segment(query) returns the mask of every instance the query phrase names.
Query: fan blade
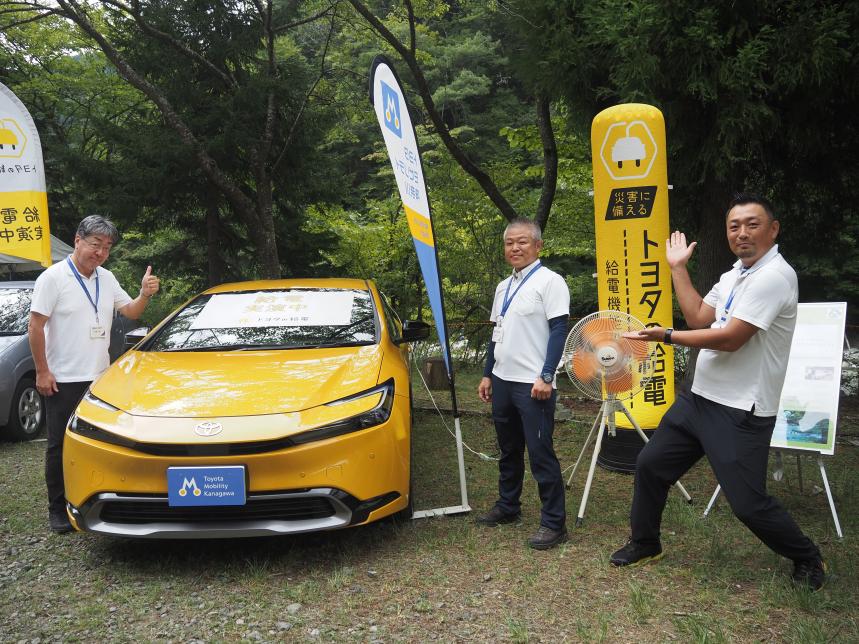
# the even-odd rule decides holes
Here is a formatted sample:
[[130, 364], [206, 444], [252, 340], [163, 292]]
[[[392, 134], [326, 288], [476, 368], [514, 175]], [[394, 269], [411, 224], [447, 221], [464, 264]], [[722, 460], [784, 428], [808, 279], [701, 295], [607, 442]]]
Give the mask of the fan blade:
[[647, 358], [650, 352], [650, 346], [648, 342], [641, 340], [635, 340], [624, 338], [624, 341], [627, 346], [627, 353], [637, 360], [643, 360]]
[[584, 351], [576, 351], [572, 357], [572, 372], [577, 379], [584, 383], [591, 381], [599, 375], [599, 365], [595, 357], [592, 353]]
[[605, 381], [605, 388], [608, 393], [617, 394], [627, 392], [633, 388], [633, 380], [632, 373], [629, 369], [625, 369], [610, 379], [606, 378]]
[[602, 317], [598, 317], [584, 324], [581, 330], [581, 336], [584, 341], [592, 344], [601, 336], [607, 335], [612, 338], [617, 328], [616, 324], [613, 319]]

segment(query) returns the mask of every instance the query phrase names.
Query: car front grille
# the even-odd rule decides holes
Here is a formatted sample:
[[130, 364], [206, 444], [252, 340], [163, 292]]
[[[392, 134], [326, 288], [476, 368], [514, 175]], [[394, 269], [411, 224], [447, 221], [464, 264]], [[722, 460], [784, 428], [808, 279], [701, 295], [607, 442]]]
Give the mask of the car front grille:
[[100, 512], [101, 520], [114, 524], [185, 523], [268, 521], [300, 521], [320, 519], [333, 516], [336, 511], [330, 499], [323, 497], [298, 497], [296, 498], [248, 499], [247, 504], [240, 506], [177, 507], [170, 507], [166, 498], [161, 501], [136, 502], [132, 500], [124, 500], [105, 503]]
[[98, 493], [79, 507], [66, 504], [79, 529], [111, 536], [156, 539], [197, 538], [226, 538], [252, 536], [268, 536], [337, 529], [364, 522], [374, 510], [381, 508], [400, 498], [400, 494], [392, 491], [362, 501], [336, 488], [309, 488], [303, 489], [249, 494], [245, 504], [238, 506], [169, 506], [167, 496], [162, 494], [153, 495], [107, 492]]

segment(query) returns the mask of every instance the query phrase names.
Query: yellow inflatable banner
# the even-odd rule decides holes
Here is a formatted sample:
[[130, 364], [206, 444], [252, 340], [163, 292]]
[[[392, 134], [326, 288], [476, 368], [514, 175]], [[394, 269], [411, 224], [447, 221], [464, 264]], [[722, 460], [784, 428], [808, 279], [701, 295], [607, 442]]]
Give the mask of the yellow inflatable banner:
[[[593, 120], [591, 133], [594, 187], [595, 226], [599, 309], [620, 311], [633, 316], [646, 325], [672, 326], [672, 292], [670, 271], [665, 258], [665, 241], [669, 235], [667, 168], [664, 117], [657, 108], [644, 104], [621, 104], [602, 111]], [[673, 347], [657, 343], [654, 374], [645, 388], [625, 403], [643, 429], [654, 429], [674, 399]], [[616, 416], [618, 426], [632, 428], [623, 413]]]
[[50, 237], [45, 175], [40, 140], [33, 120], [26, 108], [12, 91], [0, 83], [0, 253], [36, 261], [46, 267], [51, 266]]

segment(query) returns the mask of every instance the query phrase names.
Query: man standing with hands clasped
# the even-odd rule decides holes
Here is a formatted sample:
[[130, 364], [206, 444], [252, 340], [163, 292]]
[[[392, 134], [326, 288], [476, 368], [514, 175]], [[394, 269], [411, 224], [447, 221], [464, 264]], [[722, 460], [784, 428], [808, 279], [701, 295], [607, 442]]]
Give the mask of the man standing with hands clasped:
[[76, 233], [72, 255], [48, 268], [37, 279], [33, 293], [29, 326], [29, 340], [35, 364], [37, 389], [46, 399], [47, 443], [45, 466], [45, 477], [48, 491], [50, 528], [55, 532], [64, 533], [73, 530], [66, 513], [62, 461], [63, 439], [68, 419], [88, 387], [109, 365], [109, 347], [114, 310], [129, 318], [138, 320], [152, 296], [159, 291], [159, 281], [148, 266], [142, 280], [138, 297], [132, 299], [120, 285], [112, 273], [101, 266], [107, 259], [113, 245], [120, 238], [117, 229], [110, 221], [100, 216], [91, 215], [81, 221]]
[[817, 590], [824, 584], [826, 569], [817, 546], [804, 534], [781, 504], [766, 492], [768, 455], [796, 321], [798, 294], [796, 273], [779, 253], [775, 241], [780, 228], [771, 205], [765, 198], [741, 193], [730, 204], [726, 217], [728, 244], [738, 260], [703, 299], [693, 287], [686, 266], [697, 242], [687, 244], [685, 234], [673, 232], [665, 247], [675, 292], [689, 330], [654, 327], [625, 336], [700, 349], [691, 392], [681, 392], [637, 458], [629, 542], [610, 557], [614, 566], [638, 565], [661, 557], [660, 524], [669, 488], [705, 454], [735, 515], [769, 548], [794, 562], [793, 584]]
[[553, 447], [555, 392], [555, 374], [563, 349], [570, 303], [569, 291], [563, 278], [539, 263], [538, 256], [543, 244], [540, 226], [528, 219], [520, 218], [510, 222], [504, 233], [505, 259], [513, 268], [513, 274], [496, 287], [491, 317], [495, 325], [478, 394], [483, 401], [492, 403], [492, 413], [500, 449], [499, 468], [499, 497], [492, 509], [476, 519], [479, 524], [490, 526], [515, 522], [521, 518], [520, 503], [524, 474], [524, 453], [527, 446], [533, 476], [537, 483], [542, 504], [541, 521], [538, 531], [527, 541], [532, 548], [543, 550], [551, 548], [567, 540], [564, 488], [560, 466]]

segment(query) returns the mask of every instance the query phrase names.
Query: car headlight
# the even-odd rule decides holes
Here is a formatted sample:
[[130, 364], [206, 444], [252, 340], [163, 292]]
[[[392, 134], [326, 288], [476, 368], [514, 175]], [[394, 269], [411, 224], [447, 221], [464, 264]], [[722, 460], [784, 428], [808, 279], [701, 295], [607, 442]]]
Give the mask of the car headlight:
[[361, 430], [382, 424], [390, 418], [394, 400], [394, 380], [390, 379], [381, 385], [374, 388], [327, 404], [327, 406], [334, 406], [367, 397], [381, 394], [381, 398], [378, 404], [372, 409], [354, 416], [348, 417], [309, 431], [294, 435], [291, 438], [294, 444], [302, 444], [325, 439]]
[[[128, 440], [100, 428], [84, 420], [79, 417], [76, 410], [69, 419], [67, 427], [73, 433], [104, 442], [130, 447], [133, 445], [133, 441]], [[85, 393], [82, 400], [88, 403], [106, 410], [114, 412], [119, 411], [119, 409], [102, 400], [91, 393], [89, 387]]]
[[118, 408], [104, 401], [92, 394], [90, 389], [88, 388], [82, 399], [98, 407], [105, 409], [109, 411], [119, 411]]
[[117, 435], [100, 428], [82, 419], [75, 412], [69, 420], [68, 426], [68, 430], [76, 434], [95, 440], [102, 442], [130, 448], [137, 446], [135, 441]]

